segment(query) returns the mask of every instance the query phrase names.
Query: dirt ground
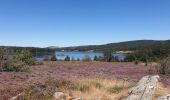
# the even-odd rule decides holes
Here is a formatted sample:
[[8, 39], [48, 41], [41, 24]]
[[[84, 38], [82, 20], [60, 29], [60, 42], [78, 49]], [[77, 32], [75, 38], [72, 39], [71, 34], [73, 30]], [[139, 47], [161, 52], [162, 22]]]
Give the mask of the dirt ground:
[[[142, 64], [136, 65], [132, 63], [127, 63], [107, 62], [86, 62], [76, 61], [68, 62], [62, 61], [58, 61], [56, 62], [46, 62], [45, 61], [43, 65], [36, 66], [32, 66], [30, 72], [0, 72], [0, 100], [7, 100], [11, 97], [21, 92], [23, 88], [29, 84], [34, 81], [43, 81], [43, 79], [45, 79], [49, 77], [52, 77], [57, 79], [61, 79], [70, 80], [87, 78], [92, 79], [96, 78], [100, 79], [104, 79], [115, 80], [115, 79], [122, 80], [126, 80], [129, 82], [135, 83], [139, 81], [143, 76], [153, 74], [157, 74], [156, 71], [149, 66], [145, 66]], [[160, 81], [165, 85], [163, 86], [169, 87], [170, 89], [170, 76], [166, 76], [160, 75], [161, 77]]]

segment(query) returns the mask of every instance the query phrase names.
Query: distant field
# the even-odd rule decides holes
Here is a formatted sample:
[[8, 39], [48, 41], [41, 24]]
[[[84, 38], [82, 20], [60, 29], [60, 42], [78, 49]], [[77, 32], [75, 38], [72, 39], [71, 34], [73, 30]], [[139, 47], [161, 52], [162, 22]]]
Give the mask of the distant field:
[[[144, 66], [143, 64], [135, 65], [132, 63], [127, 63], [107, 62], [87, 62], [75, 61], [71, 62], [59, 61], [57, 62], [44, 62], [44, 65], [36, 66], [32, 67], [30, 72], [29, 73], [21, 72], [0, 72], [0, 96], [1, 100], [6, 100], [10, 98], [12, 96], [14, 96], [20, 93], [24, 88], [25, 87], [33, 82], [42, 81], [42, 82], [50, 77], [55, 79], [62, 80], [69, 80], [73, 81], [78, 80], [87, 80], [85, 79], [92, 80], [105, 80], [114, 81], [116, 80], [120, 82], [121, 81], [126, 80], [129, 84], [133, 84], [139, 81], [139, 79], [146, 75], [152, 74], [156, 74], [156, 71], [152, 68], [148, 66]], [[165, 86], [170, 86], [170, 76], [161, 76], [161, 82], [163, 82]]]

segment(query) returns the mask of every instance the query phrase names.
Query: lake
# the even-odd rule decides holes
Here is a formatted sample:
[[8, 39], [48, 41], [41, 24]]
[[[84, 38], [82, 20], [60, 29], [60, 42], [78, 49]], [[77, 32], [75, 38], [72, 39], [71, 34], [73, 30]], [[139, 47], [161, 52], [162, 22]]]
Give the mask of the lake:
[[[71, 52], [56, 52], [55, 54], [57, 59], [62, 60], [63, 60], [67, 57], [65, 56], [69, 56], [72, 60], [73, 57], [75, 60], [80, 59], [81, 60], [86, 56], [91, 57], [89, 58], [94, 59], [95, 56], [100, 57], [98, 56], [103, 56], [103, 53], [101, 52], [85, 52], [73, 51]], [[118, 57], [119, 60], [123, 60], [126, 56], [123, 54], [113, 54], [114, 57]], [[44, 58], [44, 56], [37, 56], [37, 58], [36, 56], [37, 60], [42, 61]]]

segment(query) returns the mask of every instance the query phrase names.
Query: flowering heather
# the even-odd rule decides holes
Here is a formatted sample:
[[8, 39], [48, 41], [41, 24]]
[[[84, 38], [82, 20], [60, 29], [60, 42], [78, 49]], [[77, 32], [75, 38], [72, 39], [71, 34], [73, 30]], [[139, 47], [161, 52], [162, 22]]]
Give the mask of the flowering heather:
[[[68, 62], [64, 61], [59, 61], [55, 62], [44, 62], [44, 65], [42, 65], [32, 66], [30, 71], [29, 73], [25, 72], [0, 72], [0, 100], [8, 100], [9, 98], [18, 94], [26, 87], [30, 84], [36, 82], [41, 82], [45, 81], [49, 77], [60, 80], [61, 79], [70, 81], [88, 79], [97, 79], [112, 80], [112, 81], [116, 80], [120, 80], [120, 81], [124, 80], [129, 82], [130, 83], [135, 83], [139, 81], [143, 76], [151, 74], [156, 74], [156, 71], [150, 67], [143, 64], [136, 65], [132, 63], [127, 63], [107, 62], [96, 62], [90, 61], [92, 62], [72, 61]], [[160, 75], [161, 77], [161, 83], [162, 81], [165, 86], [170, 86], [170, 77], [168, 76], [164, 76]]]

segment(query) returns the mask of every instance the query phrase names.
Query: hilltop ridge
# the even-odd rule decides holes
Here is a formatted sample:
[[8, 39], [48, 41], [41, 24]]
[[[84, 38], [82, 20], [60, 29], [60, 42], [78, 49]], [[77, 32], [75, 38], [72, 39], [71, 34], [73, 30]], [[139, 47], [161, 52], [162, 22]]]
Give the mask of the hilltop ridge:
[[84, 51], [90, 51], [88, 50], [101, 51], [110, 50], [117, 51], [124, 50], [122, 51], [133, 50], [139, 50], [147, 48], [152, 49], [161, 48], [159, 47], [163, 48], [170, 49], [170, 40], [136, 40], [132, 41], [128, 41], [115, 43], [111, 43], [100, 45], [92, 45], [82, 46], [66, 47], [60, 48], [56, 48], [56, 50], [75, 51], [73, 50]]

